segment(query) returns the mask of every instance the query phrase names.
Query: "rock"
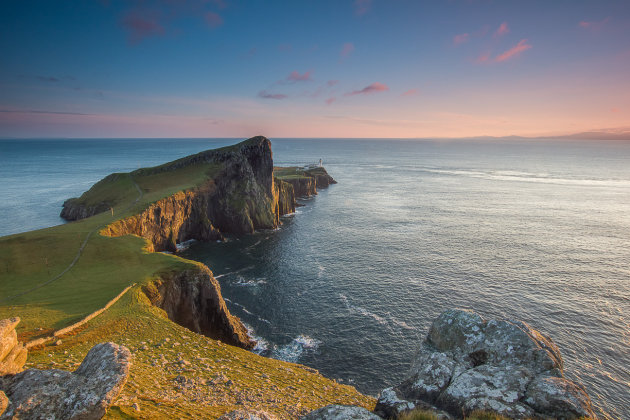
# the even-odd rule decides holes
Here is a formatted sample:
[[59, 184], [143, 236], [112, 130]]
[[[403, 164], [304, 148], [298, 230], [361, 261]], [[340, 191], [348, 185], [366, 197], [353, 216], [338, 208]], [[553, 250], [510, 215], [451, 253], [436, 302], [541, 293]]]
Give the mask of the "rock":
[[3, 391], [0, 391], [0, 415], [2, 415], [6, 410], [9, 404], [9, 401], [6, 395]]
[[264, 411], [236, 410], [223, 415], [216, 420], [277, 420], [277, 417]]
[[17, 334], [15, 330], [20, 321], [19, 317], [0, 320], [0, 376], [3, 375], [15, 374], [21, 371], [26, 361], [28, 352], [25, 346], [17, 340]]
[[390, 416], [408, 409], [407, 403], [417, 406], [432, 405], [449, 412], [456, 416], [476, 410], [492, 411], [513, 418], [539, 417], [548, 416], [568, 419], [593, 415], [590, 401], [583, 388], [563, 377], [563, 363], [559, 350], [552, 340], [520, 321], [486, 320], [472, 312], [457, 310], [446, 310], [434, 321], [424, 342], [414, 361], [409, 375], [401, 384], [383, 391], [378, 401], [376, 411], [382, 414]]
[[336, 405], [329, 405], [313, 411], [300, 418], [303, 420], [382, 420], [380, 417], [364, 408], [356, 406]]
[[10, 403], [6, 411], [1, 418], [32, 418], [99, 419], [105, 415], [107, 409], [121, 391], [128, 377], [131, 361], [131, 354], [127, 348], [113, 343], [102, 343], [92, 347], [75, 373], [54, 369], [49, 370], [29, 369], [16, 375], [3, 377], [0, 381], [0, 386], [8, 396]]

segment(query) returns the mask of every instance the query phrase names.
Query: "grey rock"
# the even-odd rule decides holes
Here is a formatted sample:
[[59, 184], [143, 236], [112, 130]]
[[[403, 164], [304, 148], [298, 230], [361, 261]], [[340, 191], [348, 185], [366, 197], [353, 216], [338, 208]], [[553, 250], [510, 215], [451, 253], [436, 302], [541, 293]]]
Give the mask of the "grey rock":
[[562, 357], [558, 348], [551, 339], [520, 321], [486, 320], [474, 313], [460, 310], [446, 310], [434, 321], [424, 342], [413, 363], [409, 376], [397, 386], [383, 390], [377, 404], [377, 413], [391, 416], [407, 410], [405, 403], [410, 403], [417, 407], [432, 405], [449, 412], [456, 416], [476, 410], [493, 411], [512, 418], [541, 417], [548, 416], [568, 419], [593, 415], [590, 400], [581, 386], [564, 378]]
[[6, 411], [0, 418], [35, 418], [58, 419], [99, 419], [105, 415], [107, 409], [119, 394], [127, 380], [131, 363], [131, 354], [127, 348], [113, 343], [102, 343], [92, 347], [75, 373], [54, 369], [49, 370], [29, 369], [16, 375], [3, 377], [0, 381], [0, 387], [8, 396], [10, 403]]
[[547, 416], [558, 418], [571, 418], [592, 416], [594, 414], [588, 409], [590, 406], [590, 400], [583, 387], [565, 379], [551, 376], [547, 377], [537, 377], [528, 387], [525, 401], [538, 412]]
[[21, 371], [26, 361], [28, 352], [25, 346], [17, 340], [17, 334], [15, 330], [20, 321], [19, 317], [0, 320], [0, 375], [6, 375], [15, 374]]
[[277, 417], [264, 411], [236, 410], [225, 414], [216, 420], [277, 420]]
[[336, 405], [329, 405], [313, 411], [300, 418], [303, 420], [382, 420], [380, 417], [364, 408], [356, 406]]

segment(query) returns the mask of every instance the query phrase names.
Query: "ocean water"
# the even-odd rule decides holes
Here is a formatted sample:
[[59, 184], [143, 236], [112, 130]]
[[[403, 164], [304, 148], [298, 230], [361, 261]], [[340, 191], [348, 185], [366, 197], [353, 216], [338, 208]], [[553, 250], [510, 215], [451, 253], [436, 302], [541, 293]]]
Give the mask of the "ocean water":
[[[567, 377], [584, 383], [597, 409], [610, 418], [630, 418], [630, 142], [513, 140], [501, 141], [287, 140], [272, 140], [275, 165], [306, 164], [322, 159], [326, 168], [339, 183], [304, 201], [295, 214], [283, 218], [281, 228], [219, 243], [193, 243], [182, 255], [208, 264], [219, 281], [230, 310], [247, 324], [259, 341], [257, 353], [307, 365], [371, 395], [401, 380], [435, 316], [451, 307], [471, 309], [484, 316], [520, 319], [552, 337], [562, 352]], [[0, 192], [5, 199], [0, 205], [0, 236], [60, 223], [58, 216], [63, 199], [79, 194], [106, 174], [162, 163], [191, 153], [236, 142], [235, 140], [80, 140], [0, 141]]]

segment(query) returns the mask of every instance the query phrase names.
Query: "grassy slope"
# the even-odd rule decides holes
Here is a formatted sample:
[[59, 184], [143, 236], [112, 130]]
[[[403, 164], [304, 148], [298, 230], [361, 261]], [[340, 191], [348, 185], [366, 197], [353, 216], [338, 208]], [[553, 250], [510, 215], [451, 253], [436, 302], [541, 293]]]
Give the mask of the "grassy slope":
[[[222, 169], [217, 165], [193, 164], [174, 171], [162, 172], [143, 169], [103, 180], [79, 199], [88, 204], [98, 202], [105, 196], [114, 201], [113, 213], [105, 212], [84, 220], [54, 227], [0, 238], [0, 319], [12, 316], [22, 317], [18, 332], [21, 341], [36, 338], [73, 323], [103, 306], [130, 284], [138, 283], [112, 307], [62, 341], [61, 345], [35, 348], [30, 351], [27, 367], [75, 369], [90, 348], [98, 342], [111, 341], [127, 345], [135, 355], [130, 380], [116, 404], [107, 414], [111, 418], [215, 417], [231, 409], [257, 406], [286, 419], [333, 402], [373, 407], [375, 401], [358, 393], [353, 388], [341, 385], [310, 372], [301, 366], [264, 358], [193, 333], [169, 321], [163, 311], [150, 305], [140, 288], [162, 270], [174, 270], [197, 263], [174, 256], [143, 251], [145, 240], [132, 236], [113, 238], [100, 236], [97, 231], [104, 225], [139, 212], [152, 203], [173, 193], [200, 185]], [[64, 270], [75, 257], [79, 248], [89, 233], [93, 232], [77, 264], [61, 278], [36, 290], [7, 301], [6, 297], [21, 293], [45, 282]], [[178, 375], [195, 382], [195, 386], [183, 386], [174, 380]], [[135, 201], [139, 196], [134, 180], [144, 192], [139, 201]], [[140, 413], [131, 408], [135, 402], [141, 407]], [[178, 364], [177, 359], [185, 359], [190, 365]]]

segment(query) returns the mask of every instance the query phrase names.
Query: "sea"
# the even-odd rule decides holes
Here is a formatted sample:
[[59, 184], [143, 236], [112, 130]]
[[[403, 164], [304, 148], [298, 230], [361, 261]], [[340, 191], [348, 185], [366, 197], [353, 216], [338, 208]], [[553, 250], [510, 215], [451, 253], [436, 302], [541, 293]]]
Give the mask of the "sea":
[[[630, 419], [630, 141], [520, 139], [400, 140], [381, 139], [272, 139], [274, 165], [305, 165], [320, 161], [339, 183], [319, 191], [319, 195], [301, 201], [296, 213], [283, 217], [281, 227], [217, 243], [189, 243], [182, 245], [181, 256], [208, 264], [219, 282], [230, 311], [242, 320], [259, 343], [254, 351], [265, 356], [304, 364], [372, 396], [403, 379], [433, 320], [447, 308], [465, 308], [485, 316], [521, 320], [553, 338], [563, 354], [566, 377], [584, 384], [601, 418]], [[237, 139], [37, 139], [0, 141], [0, 237], [64, 223], [58, 216], [64, 199], [77, 196], [106, 175], [155, 165], [207, 149], [237, 143]]]

